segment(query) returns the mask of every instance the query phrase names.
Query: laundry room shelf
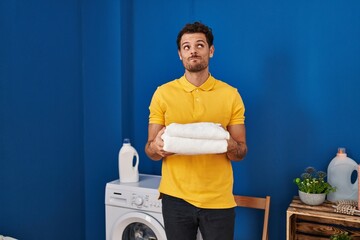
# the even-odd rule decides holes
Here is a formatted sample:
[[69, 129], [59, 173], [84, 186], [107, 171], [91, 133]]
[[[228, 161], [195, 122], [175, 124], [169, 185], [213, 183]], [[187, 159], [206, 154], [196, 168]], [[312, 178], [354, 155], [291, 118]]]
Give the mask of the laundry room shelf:
[[348, 215], [334, 212], [334, 203], [327, 201], [320, 205], [316, 206], [312, 206], [304, 204], [300, 201], [299, 197], [294, 197], [287, 210], [286, 217], [287, 217], [286, 228], [287, 240], [293, 240], [297, 239], [308, 240], [328, 240], [331, 235], [342, 232], [348, 232], [352, 236], [354, 240], [360, 240], [360, 216]]

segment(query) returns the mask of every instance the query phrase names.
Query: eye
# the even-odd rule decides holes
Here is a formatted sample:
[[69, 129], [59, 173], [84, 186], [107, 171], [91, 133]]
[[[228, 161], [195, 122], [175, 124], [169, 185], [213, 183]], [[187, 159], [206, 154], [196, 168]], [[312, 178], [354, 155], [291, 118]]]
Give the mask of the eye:
[[183, 48], [185, 50], [189, 50], [191, 48], [187, 45], [184, 45]]
[[198, 43], [197, 48], [203, 48], [204, 46], [204, 44], [199, 44]]

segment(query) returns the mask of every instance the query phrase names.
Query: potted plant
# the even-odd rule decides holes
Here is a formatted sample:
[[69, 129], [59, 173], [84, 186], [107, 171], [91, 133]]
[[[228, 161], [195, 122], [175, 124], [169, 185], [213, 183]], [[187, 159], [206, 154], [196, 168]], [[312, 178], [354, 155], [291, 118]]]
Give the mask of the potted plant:
[[330, 240], [352, 240], [352, 238], [349, 234], [348, 236], [348, 232], [344, 232], [344, 233], [335, 234], [331, 236], [330, 235]]
[[298, 187], [300, 200], [304, 203], [310, 205], [318, 205], [322, 204], [325, 200], [326, 195], [331, 192], [335, 192], [336, 188], [331, 186], [330, 184], [325, 181], [326, 173], [322, 171], [318, 171], [313, 167], [307, 167], [304, 173], [301, 174], [300, 178], [294, 178], [294, 182]]

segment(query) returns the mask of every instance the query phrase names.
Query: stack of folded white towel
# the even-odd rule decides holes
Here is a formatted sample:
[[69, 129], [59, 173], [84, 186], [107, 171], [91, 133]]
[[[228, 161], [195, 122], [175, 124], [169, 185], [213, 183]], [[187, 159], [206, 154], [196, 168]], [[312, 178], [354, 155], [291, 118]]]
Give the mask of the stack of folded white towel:
[[223, 153], [227, 151], [227, 141], [230, 136], [229, 132], [222, 128], [220, 124], [209, 122], [201, 122], [197, 123], [182, 124], [173, 123], [167, 126], [164, 133], [161, 138], [163, 139], [164, 143], [163, 149], [168, 152], [185, 155], [210, 154]]

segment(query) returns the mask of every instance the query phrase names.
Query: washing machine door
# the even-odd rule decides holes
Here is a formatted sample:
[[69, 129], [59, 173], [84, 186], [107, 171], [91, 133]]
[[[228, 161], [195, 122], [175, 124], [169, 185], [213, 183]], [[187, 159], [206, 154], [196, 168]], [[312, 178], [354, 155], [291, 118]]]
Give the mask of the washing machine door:
[[160, 222], [150, 215], [142, 212], [130, 212], [123, 215], [118, 219], [113, 227], [113, 230], [111, 236], [111, 240], [162, 240], [166, 239], [164, 227], [160, 223]]

